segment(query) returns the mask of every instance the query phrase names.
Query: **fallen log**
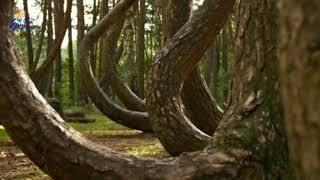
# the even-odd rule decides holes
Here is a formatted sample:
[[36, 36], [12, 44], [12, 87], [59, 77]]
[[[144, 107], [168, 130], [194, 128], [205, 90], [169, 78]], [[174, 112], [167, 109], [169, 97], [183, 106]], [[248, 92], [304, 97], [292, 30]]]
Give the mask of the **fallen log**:
[[66, 122], [71, 123], [85, 123], [83, 124], [89, 123], [93, 123], [97, 120], [88, 118], [82, 117], [66, 117], [64, 118]]
[[66, 112], [64, 112], [64, 117], [80, 117], [84, 118], [85, 116], [86, 115], [82, 112], [70, 111]]

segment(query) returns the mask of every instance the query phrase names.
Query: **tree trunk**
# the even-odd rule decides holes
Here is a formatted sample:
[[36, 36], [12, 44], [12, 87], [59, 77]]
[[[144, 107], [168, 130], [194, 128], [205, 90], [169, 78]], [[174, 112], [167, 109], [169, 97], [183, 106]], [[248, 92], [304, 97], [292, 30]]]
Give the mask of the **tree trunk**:
[[106, 62], [105, 68], [108, 68], [107, 74], [104, 74], [99, 83], [103, 90], [106, 92], [107, 87], [111, 86], [112, 89], [116, 94], [124, 105], [130, 110], [138, 111], [142, 111], [142, 112], [146, 111], [145, 104], [145, 102], [141, 99], [133, 92], [131, 90], [126, 84], [122, 82], [122, 81], [118, 75], [116, 67], [117, 62], [120, 57], [116, 57], [118, 52], [117, 51], [117, 46], [118, 40], [122, 31], [125, 19], [124, 18], [118, 20], [115, 25], [114, 25], [108, 30], [108, 34], [105, 38], [107, 44], [105, 51], [107, 50], [106, 57], [103, 58]]
[[[77, 21], [78, 19], [77, 26], [78, 33], [77, 36], [77, 51], [79, 51], [79, 47], [82, 40], [84, 36], [85, 30], [84, 10], [83, 0], [77, 0]], [[81, 78], [79, 67], [79, 59], [77, 59], [78, 63], [77, 78], [77, 87], [78, 93], [77, 91], [78, 97], [78, 101], [79, 99], [80, 103], [87, 104], [89, 100], [83, 84]]]
[[[184, 53], [189, 54], [187, 42], [178, 54], [171, 54], [166, 60], [161, 59], [154, 64], [151, 68], [149, 76], [153, 78], [148, 85], [149, 92], [155, 91], [154, 94], [149, 94], [152, 101], [148, 104], [149, 113], [152, 120], [153, 128], [160, 141], [168, 152], [173, 155], [178, 155], [183, 152], [200, 150], [206, 146], [211, 138], [193, 125], [195, 125], [212, 134], [214, 129], [216, 128], [220, 119], [220, 112], [216, 107], [204, 84], [204, 80], [197, 69], [193, 69], [193, 73], [186, 75], [184, 70], [177, 76], [188, 76], [188, 78], [178, 83], [173, 77], [168, 77], [169, 75], [173, 76], [177, 70], [175, 62], [179, 55]], [[190, 13], [191, 1], [186, 1], [182, 2], [168, 0], [166, 10], [166, 20], [164, 28], [168, 39], [174, 35], [188, 19]], [[206, 40], [202, 40], [207, 44], [211, 44], [212, 40], [217, 34], [224, 23], [224, 18], [228, 16], [223, 12], [220, 16], [221, 18], [217, 26], [210, 26], [210, 30], [202, 32], [209, 35]], [[197, 58], [201, 58], [203, 52], [200, 50], [186, 58]], [[162, 92], [169, 96], [159, 97], [162, 101], [153, 101], [155, 95], [160, 96]], [[166, 62], [170, 60], [174, 61], [169, 66], [161, 67], [162, 62]], [[163, 78], [157, 75], [166, 70], [166, 74]], [[185, 116], [185, 112], [190, 113], [190, 120]], [[183, 85], [182, 93], [179, 88]], [[166, 85], [164, 85], [163, 79], [166, 81]], [[185, 110], [183, 105], [181, 101], [185, 104]], [[182, 11], [177, 11], [178, 7]], [[157, 110], [160, 110], [156, 113], [153, 113]], [[172, 45], [169, 40], [168, 44]], [[188, 42], [191, 44], [194, 42]], [[157, 87], [161, 85], [163, 87]], [[184, 57], [185, 55], [178, 58]]]
[[24, 10], [25, 14], [25, 18], [27, 19], [25, 23], [26, 23], [27, 28], [26, 29], [26, 35], [28, 54], [28, 69], [30, 74], [31, 74], [33, 65], [33, 51], [32, 36], [30, 22], [31, 22], [29, 14], [28, 6], [28, 2], [27, 0], [23, 0]]
[[[46, 59], [48, 59], [49, 54], [52, 49], [53, 43], [53, 24], [52, 7], [52, 0], [48, 0], [48, 21], [47, 42]], [[42, 82], [45, 82], [45, 91], [48, 97], [53, 97], [53, 71], [54, 67], [53, 64], [49, 70], [48, 69], [48, 74], [46, 78], [45, 78], [44, 77]], [[46, 82], [45, 80], [46, 79]]]
[[291, 152], [296, 178], [303, 180], [317, 180], [320, 176], [320, 143], [319, 139], [320, 135], [320, 78], [319, 74], [320, 68], [320, 10], [320, 2], [316, 0], [308, 1], [304, 1], [292, 0], [294, 1], [283, 0], [280, 6], [282, 30], [281, 31], [280, 68], [280, 73], [282, 89], [282, 96], [285, 109], [286, 121], [286, 127], [289, 145]]
[[68, 31], [68, 36], [69, 40], [68, 45], [68, 55], [69, 53], [68, 62], [68, 66], [69, 84], [69, 97], [71, 100], [73, 104], [74, 101], [74, 96], [75, 98], [74, 89], [75, 91], [74, 82], [74, 62], [73, 49], [73, 45], [72, 28], [72, 23], [70, 18], [70, 21]]
[[137, 69], [137, 65], [135, 61], [135, 53], [136, 55], [135, 48], [135, 44], [134, 39], [135, 41], [134, 22], [134, 15], [133, 8], [131, 8], [128, 12], [128, 17], [126, 20], [124, 28], [124, 56], [126, 61], [125, 62], [126, 76], [127, 83], [131, 90], [136, 94], [137, 90], [137, 74], [138, 76]]
[[[62, 31], [63, 29], [63, 21], [60, 20], [64, 18], [64, 13], [63, 9], [64, 5], [64, 0], [54, 0], [54, 15], [55, 39], [57, 39]], [[57, 54], [58, 52], [58, 54], [55, 61], [54, 80], [54, 95], [60, 99], [60, 92], [62, 80], [62, 64], [61, 47], [59, 47]], [[68, 23], [68, 28], [69, 26], [69, 21]]]
[[[274, 45], [275, 41], [264, 41], [275, 34], [270, 31], [257, 31], [257, 26], [275, 19], [270, 17], [270, 9], [266, 9], [268, 4], [251, 0], [242, 4], [247, 6], [249, 2], [254, 6], [250, 9], [241, 6], [249, 15], [240, 23], [240, 27], [250, 27], [249, 32], [260, 32], [257, 45], [256, 39], [249, 41], [249, 46], [238, 46], [245, 49], [240, 51], [245, 53], [249, 52], [249, 58], [238, 53], [236, 62], [241, 64], [242, 59], [245, 64], [250, 63], [264, 65], [263, 69], [259, 66], [244, 66], [245, 68], [236, 74], [243, 77], [234, 76], [234, 83], [238, 82], [244, 84], [252, 85], [261, 90], [257, 97], [255, 102], [250, 102], [243, 99], [238, 104], [245, 106], [238, 106], [239, 114], [230, 119], [227, 117], [231, 114], [226, 114], [220, 124], [213, 141], [204, 151], [183, 154], [179, 157], [161, 160], [147, 159], [141, 159], [130, 156], [122, 155], [111, 150], [94, 144], [68, 126], [57, 113], [53, 111], [37, 91], [18, 63], [12, 46], [7, 25], [9, 21], [8, 11], [12, 8], [11, 1], [3, 0], [0, 4], [0, 66], [0, 103], [2, 123], [13, 140], [23, 151], [27, 156], [45, 172], [55, 179], [165, 179], [169, 180], [176, 179], [237, 179], [241, 180], [252, 179], [289, 179], [287, 169], [287, 154], [285, 146], [285, 139], [280, 114], [275, 113], [279, 106], [276, 90], [273, 85], [277, 82], [276, 78], [265, 78], [274, 76], [273, 68], [277, 67], [275, 61], [275, 49], [266, 52], [261, 56], [256, 56], [257, 52], [262, 49], [256, 48], [259, 43], [267, 43], [262, 50], [270, 50]], [[156, 57], [166, 56], [164, 60], [173, 52], [180, 52], [187, 42], [197, 38], [200, 42], [189, 45], [189, 51], [194, 52], [200, 49], [204, 52], [206, 48], [201, 47], [202, 43], [207, 36], [197, 32], [212, 26], [211, 18], [231, 11], [234, 1], [220, 0], [207, 0], [204, 5], [170, 42], [165, 49], [167, 53], [159, 53]], [[245, 36], [238, 36], [239, 45], [243, 45], [242, 40], [251, 38], [252, 33], [249, 33]], [[247, 72], [258, 69], [258, 75], [248, 80]], [[123, 0], [117, 6], [117, 10], [126, 9], [123, 3], [134, 3], [129, 0]], [[193, 59], [185, 59], [184, 64], [192, 63], [194, 68], [196, 63], [191, 61]], [[196, 24], [205, 24], [204, 28], [190, 28]], [[246, 90], [233, 88], [232, 94], [242, 94], [236, 91]], [[249, 10], [260, 10], [259, 15]], [[186, 68], [190, 74], [193, 68]], [[268, 32], [267, 38], [262, 32]], [[181, 34], [185, 35], [181, 43]], [[279, 116], [276, 120], [272, 116]], [[245, 97], [249, 94], [244, 91]], [[246, 80], [240, 82], [236, 79]], [[215, 19], [220, 21], [220, 17]], [[205, 46], [209, 46], [209, 42]]]
[[138, 90], [138, 96], [143, 99], [144, 99], [144, 93], [145, 95], [144, 89], [145, 89], [144, 85], [145, 81], [144, 75], [145, 77], [145, 53], [144, 55], [145, 49], [145, 17], [146, 19], [145, 11], [146, 9], [145, 2], [146, 4], [145, 0], [139, 0], [139, 7], [137, 12], [138, 16], [137, 25], [137, 50], [136, 61], [138, 65]]
[[[186, 109], [187, 114], [194, 125], [207, 134], [212, 135], [218, 124], [221, 118], [221, 112], [217, 104], [213, 98], [209, 94], [207, 86], [197, 67], [194, 72], [190, 74], [189, 78], [185, 80], [182, 91], [181, 96], [184, 105]], [[188, 20], [190, 15], [192, 2], [191, 0], [181, 1], [170, 0], [166, 0], [165, 6], [166, 12], [165, 16], [166, 22], [164, 23], [165, 35], [165, 39], [170, 39]]]
[[47, 23], [47, 16], [48, 4], [48, 0], [44, 0], [43, 3], [44, 3], [43, 8], [43, 19], [41, 27], [40, 38], [38, 44], [37, 50], [36, 51], [34, 60], [30, 74], [32, 75], [36, 70], [39, 62], [42, 51], [42, 47], [44, 42], [46, 29]]
[[104, 33], [112, 26], [117, 23], [117, 20], [125, 17], [125, 11], [137, 0], [130, 0], [126, 1], [122, 1], [122, 3], [119, 2], [117, 6], [107, 15], [93, 28], [88, 31], [86, 35], [83, 39], [80, 45], [78, 53], [78, 59], [79, 61], [81, 78], [89, 96], [98, 109], [111, 119], [116, 122], [130, 128], [145, 131], [151, 131], [151, 127], [149, 119], [147, 113], [126, 110], [115, 104], [101, 88], [95, 79], [92, 73], [89, 58], [89, 51], [95, 44]]
[[63, 21], [64, 22], [63, 27], [61, 32], [58, 36], [53, 44], [53, 46], [50, 51], [45, 61], [36, 71], [32, 76], [32, 78], [34, 82], [37, 86], [42, 83], [40, 82], [45, 80], [42, 78], [46, 76], [43, 76], [49, 71], [58, 55], [59, 55], [59, 51], [67, 29], [69, 25], [69, 18], [71, 18], [70, 13], [71, 15], [72, 4], [72, 0], [67, 0], [67, 8]]

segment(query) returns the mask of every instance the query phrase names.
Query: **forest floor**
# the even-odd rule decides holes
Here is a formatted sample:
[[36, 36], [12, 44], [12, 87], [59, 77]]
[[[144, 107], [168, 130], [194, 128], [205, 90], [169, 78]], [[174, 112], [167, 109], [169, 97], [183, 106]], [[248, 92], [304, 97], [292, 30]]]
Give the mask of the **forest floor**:
[[[164, 158], [169, 156], [164, 150], [159, 141], [155, 138], [153, 134], [145, 133], [129, 129], [114, 123], [98, 112], [91, 113], [87, 113], [87, 117], [96, 119], [96, 123], [85, 124], [69, 123], [72, 127], [79, 131], [92, 141], [102, 145], [104, 145], [116, 151], [127, 154], [142, 157]], [[0, 125], [0, 180], [15, 179], [51, 179], [34, 165], [22, 152], [10, 139], [6, 133], [4, 128]]]

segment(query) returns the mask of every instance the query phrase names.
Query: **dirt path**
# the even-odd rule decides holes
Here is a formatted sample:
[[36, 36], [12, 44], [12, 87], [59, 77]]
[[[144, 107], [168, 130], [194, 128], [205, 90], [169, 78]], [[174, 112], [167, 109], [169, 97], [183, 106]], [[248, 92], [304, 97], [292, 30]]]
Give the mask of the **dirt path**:
[[[84, 133], [89, 139], [97, 143], [108, 146], [110, 148], [119, 152], [130, 154], [142, 157], [148, 157], [161, 158], [168, 157], [161, 146], [156, 138], [152, 134], [148, 134], [142, 133], [135, 131], [123, 131], [113, 131], [109, 134], [104, 133], [100, 132], [88, 132]], [[0, 141], [0, 179], [6, 180], [15, 179], [51, 179], [38, 169], [19, 149], [11, 140], [6, 141]]]

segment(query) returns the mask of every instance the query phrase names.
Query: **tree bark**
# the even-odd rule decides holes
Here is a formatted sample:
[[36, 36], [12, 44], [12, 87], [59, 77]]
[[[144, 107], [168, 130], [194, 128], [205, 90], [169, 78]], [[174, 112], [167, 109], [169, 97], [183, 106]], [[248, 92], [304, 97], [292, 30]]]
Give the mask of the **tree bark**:
[[[77, 0], [77, 21], [78, 19], [77, 26], [78, 33], [77, 38], [77, 51], [79, 51], [79, 47], [82, 40], [84, 36], [85, 32], [85, 28], [84, 9], [84, 5], [82, 0]], [[77, 90], [78, 100], [83, 104], [87, 104], [89, 101], [88, 97], [83, 84], [81, 78], [79, 67], [79, 59], [77, 59], [78, 63], [77, 74]]]
[[[54, 179], [131, 179], [135, 180], [142, 179], [215, 179], [219, 180], [228, 179], [289, 179], [287, 171], [287, 159], [282, 126], [281, 119], [274, 119], [270, 116], [280, 116], [273, 111], [278, 109], [278, 101], [276, 89], [273, 85], [278, 81], [274, 78], [264, 78], [274, 75], [275, 59], [275, 49], [268, 51], [261, 56], [256, 56], [257, 48], [256, 41], [249, 41], [252, 46], [238, 46], [245, 47], [236, 57], [239, 64], [243, 60], [247, 63], [261, 63], [265, 66], [262, 71], [249, 82], [243, 80], [243, 84], [252, 85], [262, 90], [261, 96], [257, 96], [257, 101], [248, 105], [255, 105], [254, 109], [247, 109], [247, 103], [239, 102], [242, 106], [236, 109], [241, 113], [229, 119], [227, 113], [216, 132], [215, 138], [205, 151], [186, 153], [177, 158], [172, 158], [161, 160], [141, 159], [130, 156], [122, 155], [104, 147], [96, 145], [88, 140], [68, 126], [54, 110], [48, 106], [18, 63], [12, 46], [7, 25], [9, 21], [8, 17], [9, 11], [12, 7], [10, 0], [2, 0], [0, 4], [0, 33], [0, 108], [4, 110], [0, 112], [0, 116], [4, 120], [2, 123], [14, 141], [33, 162]], [[198, 39], [197, 36], [189, 36], [200, 30], [189, 27], [195, 22], [202, 23], [207, 22], [208, 26], [212, 25], [206, 15], [201, 16], [201, 12], [216, 13], [226, 12], [234, 1], [219, 0], [215, 1], [207, 0], [202, 8], [194, 15], [192, 19], [173, 39], [167, 46], [175, 44], [175, 48], [166, 48], [168, 53], [179, 49], [184, 43], [176, 45], [183, 32], [186, 39]], [[245, 23], [241, 22], [241, 27], [251, 26], [250, 30], [256, 32], [258, 23], [274, 20], [267, 12], [265, 4], [251, 0], [244, 5], [253, 4], [253, 8], [245, 9], [245, 13], [253, 9], [263, 10], [261, 16], [251, 12], [252, 17], [248, 16], [244, 19]], [[263, 33], [260, 33], [258, 44], [267, 42], [266, 49], [275, 44], [271, 41], [265, 41]], [[239, 45], [243, 45], [242, 37], [251, 38], [252, 32], [244, 36], [238, 36]], [[249, 54], [249, 58], [240, 54], [244, 52], [250, 52], [255, 51], [253, 55]], [[198, 50], [200, 46], [191, 46], [192, 52]], [[248, 78], [247, 74], [240, 73], [236, 75], [241, 75], [244, 80]], [[245, 70], [240, 72], [248, 72], [252, 66], [246, 66]], [[276, 34], [266, 30], [271, 37]], [[254, 66], [253, 70], [261, 70], [258, 66]], [[167, 56], [162, 51], [158, 56]], [[129, 0], [125, 0], [117, 4], [121, 7], [122, 3]], [[235, 79], [242, 79], [234, 76], [235, 82], [240, 82]], [[236, 89], [232, 90], [245, 90], [244, 88]], [[242, 94], [237, 91], [232, 94]], [[255, 115], [262, 114], [264, 118]], [[273, 101], [277, 104], [268, 104]], [[188, 72], [193, 72], [191, 67]], [[267, 90], [272, 90], [270, 95]]]
[[68, 61], [68, 67], [69, 85], [69, 97], [71, 100], [73, 104], [74, 101], [75, 93], [74, 93], [75, 88], [74, 75], [74, 63], [73, 46], [72, 28], [72, 23], [70, 18], [68, 32], [68, 40], [69, 38], [68, 47], [68, 56], [69, 54]]
[[106, 87], [111, 86], [112, 89], [116, 94], [124, 105], [130, 110], [139, 111], [145, 112], [146, 110], [145, 106], [145, 102], [141, 99], [133, 92], [131, 90], [128, 86], [127, 84], [123, 83], [119, 76], [118, 75], [116, 67], [117, 62], [120, 57], [116, 57], [117, 55], [117, 46], [118, 40], [122, 31], [125, 19], [123, 18], [124, 19], [119, 19], [116, 24], [111, 27], [108, 31], [108, 34], [106, 38], [107, 45], [106, 47], [108, 51], [107, 56], [107, 58], [102, 58], [105, 60], [109, 60], [105, 63], [108, 63], [105, 68], [108, 68], [108, 74], [104, 74], [99, 83], [102, 88], [106, 92]]
[[42, 50], [43, 43], [45, 38], [46, 27], [47, 25], [47, 14], [48, 4], [48, 0], [44, 0], [43, 3], [44, 3], [43, 8], [43, 19], [41, 27], [40, 38], [38, 44], [38, 46], [36, 51], [34, 60], [31, 71], [29, 74], [33, 74], [36, 70], [39, 62]]
[[[213, 40], [218, 34], [222, 28], [232, 8], [233, 2], [229, 1], [218, 11], [213, 12], [205, 11], [200, 11], [201, 17], [209, 19], [203, 22], [200, 18], [193, 21], [189, 21], [176, 35], [167, 42], [167, 46], [155, 58], [157, 59], [150, 69], [149, 74], [149, 80], [147, 88], [148, 89], [147, 104], [149, 115], [152, 120], [153, 129], [165, 149], [172, 155], [178, 155], [183, 152], [189, 152], [203, 149], [212, 138], [199, 130], [185, 115], [186, 111], [182, 103], [181, 94], [181, 88], [184, 82], [189, 84], [187, 77], [192, 74], [197, 63]], [[191, 98], [191, 91], [198, 87], [202, 87], [198, 83], [199, 81], [194, 79], [189, 83], [196, 83], [198, 85], [191, 84], [189, 87], [193, 89], [187, 89], [190, 96], [184, 95], [185, 98]], [[200, 96], [202, 100], [210, 97], [203, 98], [203, 90]], [[204, 118], [204, 122], [198, 123], [201, 124], [210, 120]], [[189, 99], [185, 102], [190, 103], [188, 107], [192, 105]], [[193, 49], [195, 45], [200, 49]], [[175, 11], [169, 11], [171, 15]], [[176, 26], [177, 22], [171, 24]], [[199, 110], [198, 107], [192, 110]], [[198, 113], [194, 111], [197, 115], [201, 117]], [[194, 76], [196, 79], [200, 76]], [[186, 27], [191, 29], [189, 31]], [[197, 29], [192, 31], [193, 28]], [[173, 32], [167, 34], [173, 34]], [[208, 3], [203, 6], [210, 4]], [[207, 103], [212, 103], [211, 101]]]
[[32, 72], [33, 62], [33, 49], [32, 36], [30, 23], [31, 21], [29, 14], [28, 6], [28, 2], [27, 0], [23, 0], [24, 10], [25, 14], [25, 18], [27, 19], [25, 23], [26, 23], [27, 28], [26, 29], [26, 35], [28, 55], [28, 68], [30, 74]]
[[143, 99], [144, 99], [144, 97], [145, 91], [144, 93], [145, 85], [144, 87], [145, 81], [145, 53], [144, 55], [145, 49], [145, 17], [146, 9], [145, 0], [139, 0], [139, 7], [137, 12], [138, 16], [137, 23], [137, 50], [136, 61], [138, 65], [138, 90], [138, 96]]
[[286, 121], [286, 127], [289, 145], [291, 152], [296, 178], [304, 180], [315, 180], [320, 178], [320, 123], [319, 119], [320, 115], [320, 80], [319, 76], [320, 64], [320, 15], [320, 2], [315, 0], [309, 1], [304, 1], [292, 0], [294, 1], [282, 0], [280, 7], [282, 27], [280, 37], [281, 37], [280, 60], [280, 71], [282, 96], [285, 109]]
[[[47, 59], [52, 49], [53, 43], [53, 24], [52, 7], [52, 0], [48, 0], [48, 22], [47, 41], [46, 58]], [[47, 95], [49, 97], [53, 97], [53, 72], [54, 66], [52, 65], [49, 69], [49, 70], [41, 82], [45, 84], [45, 91], [44, 91]], [[48, 80], [45, 80], [46, 79]]]
[[90, 63], [88, 58], [89, 54], [89, 51], [94, 45], [110, 26], [116, 24], [118, 19], [125, 17], [125, 13], [136, 0], [128, 0], [119, 2], [117, 6], [107, 15], [93, 28], [88, 31], [81, 42], [78, 53], [78, 59], [79, 61], [81, 78], [89, 96], [98, 109], [111, 119], [116, 122], [130, 128], [145, 131], [151, 131], [151, 127], [149, 119], [147, 113], [126, 110], [119, 106], [114, 103], [104, 92], [100, 87], [93, 75], [91, 69]]
[[[61, 97], [60, 92], [62, 80], [62, 61], [61, 50], [61, 46], [60, 46], [57, 52], [58, 53], [55, 61], [54, 76], [54, 94], [59, 100]], [[54, 0], [54, 16], [55, 38], [56, 40], [61, 32], [62, 32], [63, 28], [63, 21], [60, 20], [64, 18], [64, 13], [63, 9], [64, 5], [64, 0]], [[69, 22], [71, 18], [69, 18], [66, 30], [67, 30], [69, 26]]]
[[[207, 86], [197, 67], [194, 72], [190, 74], [189, 78], [185, 80], [182, 91], [181, 96], [184, 105], [186, 109], [187, 114], [190, 118], [190, 120], [194, 125], [207, 134], [212, 135], [218, 124], [221, 118], [222, 114], [217, 104], [213, 98], [209, 94]], [[188, 20], [191, 12], [192, 0], [180, 1], [171, 0], [167, 0], [164, 6], [166, 11], [165, 18], [166, 22], [164, 24], [165, 35], [165, 39], [170, 39]]]
[[46, 73], [50, 70], [50, 68], [54, 62], [56, 58], [59, 54], [59, 50], [61, 46], [61, 44], [64, 38], [66, 31], [68, 27], [69, 22], [69, 18], [71, 18], [70, 13], [71, 15], [72, 4], [72, 0], [67, 0], [67, 9], [64, 18], [64, 22], [63, 29], [53, 44], [53, 46], [46, 60], [36, 71], [32, 76], [31, 74], [31, 76], [33, 80], [36, 85], [39, 85], [43, 79], [42, 79]]

